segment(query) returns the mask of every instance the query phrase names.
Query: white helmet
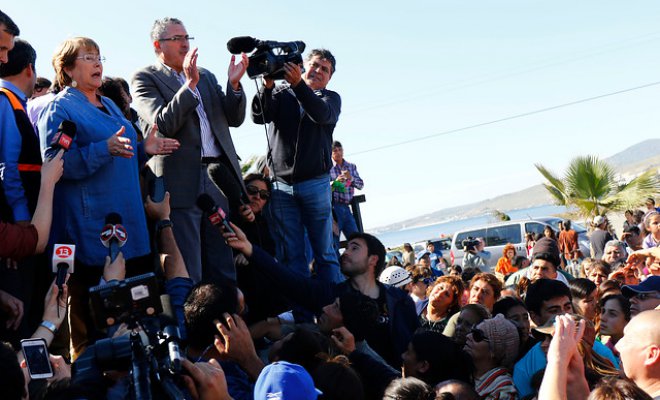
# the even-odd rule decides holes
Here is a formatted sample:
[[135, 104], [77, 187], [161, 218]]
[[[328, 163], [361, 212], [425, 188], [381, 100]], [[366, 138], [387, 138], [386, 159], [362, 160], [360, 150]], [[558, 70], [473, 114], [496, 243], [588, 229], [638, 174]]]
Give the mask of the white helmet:
[[379, 282], [386, 284], [399, 288], [401, 288], [412, 281], [411, 274], [407, 271], [401, 267], [397, 266], [390, 266], [383, 270], [379, 277]]

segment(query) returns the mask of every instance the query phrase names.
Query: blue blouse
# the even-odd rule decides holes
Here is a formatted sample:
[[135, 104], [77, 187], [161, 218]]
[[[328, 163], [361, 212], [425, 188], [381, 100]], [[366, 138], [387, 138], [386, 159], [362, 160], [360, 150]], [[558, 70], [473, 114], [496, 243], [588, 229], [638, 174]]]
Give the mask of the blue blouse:
[[[64, 156], [64, 175], [55, 187], [53, 225], [51, 231], [50, 243], [72, 243], [76, 245], [76, 259], [85, 264], [103, 266], [108, 252], [98, 237], [105, 224], [105, 216], [112, 212], [118, 213], [127, 232], [127, 242], [121, 249], [126, 259], [142, 256], [150, 253], [149, 240], [139, 184], [137, 153], [137, 135], [130, 122], [124, 118], [117, 106], [109, 98], [101, 97], [101, 102], [108, 113], [102, 111], [88, 101], [84, 94], [76, 89], [68, 87], [58, 94], [41, 113], [38, 124], [42, 154], [49, 155], [48, 146], [63, 120], [70, 120], [76, 124], [77, 131], [70, 149]], [[106, 140], [116, 133], [123, 125], [125, 129], [123, 136], [130, 139], [135, 152], [132, 158], [113, 157], [108, 150]]]

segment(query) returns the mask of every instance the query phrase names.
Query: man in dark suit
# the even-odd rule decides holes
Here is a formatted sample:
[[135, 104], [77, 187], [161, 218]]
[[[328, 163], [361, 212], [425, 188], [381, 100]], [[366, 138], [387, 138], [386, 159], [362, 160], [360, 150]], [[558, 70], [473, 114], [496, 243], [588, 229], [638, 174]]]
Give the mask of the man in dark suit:
[[191, 278], [196, 282], [206, 278], [214, 280], [224, 278], [235, 281], [235, 273], [230, 250], [225, 244], [217, 229], [210, 224], [196, 206], [196, 200], [201, 193], [208, 193], [218, 205], [227, 210], [228, 200], [211, 182], [206, 171], [209, 164], [220, 163], [227, 172], [227, 183], [237, 185], [245, 192], [237, 156], [229, 131], [229, 126], [236, 127], [241, 125], [245, 116], [246, 99], [240, 83], [248, 64], [248, 57], [244, 54], [237, 65], [233, 55], [228, 72], [229, 80], [225, 94], [212, 73], [197, 66], [197, 48], [191, 49], [189, 43], [193, 38], [189, 37], [182, 22], [174, 18], [163, 18], [155, 22], [150, 36], [159, 62], [137, 72], [133, 78], [134, 102], [141, 121], [143, 132], [147, 132], [154, 123], [162, 135], [177, 139], [181, 144], [179, 150], [168, 156], [155, 156], [148, 163], [155, 176], [164, 176], [165, 188], [169, 191], [172, 210], [171, 219], [176, 240], [181, 250]]

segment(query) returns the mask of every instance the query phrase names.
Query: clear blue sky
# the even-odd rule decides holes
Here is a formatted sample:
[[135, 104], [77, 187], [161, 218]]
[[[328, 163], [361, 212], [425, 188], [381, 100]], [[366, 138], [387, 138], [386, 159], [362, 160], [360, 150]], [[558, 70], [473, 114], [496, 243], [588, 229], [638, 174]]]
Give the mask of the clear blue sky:
[[[444, 208], [493, 197], [542, 182], [533, 165], [539, 162], [560, 173], [573, 156], [591, 154], [606, 157], [644, 139], [657, 138], [660, 119], [660, 85], [650, 87], [546, 112], [408, 143], [414, 139], [660, 81], [660, 2], [656, 1], [441, 1], [353, 1], [297, 2], [286, 1], [216, 2], [130, 1], [95, 2], [75, 0], [64, 2], [39, 1], [5, 3], [2, 8], [21, 27], [22, 37], [32, 43], [38, 53], [37, 72], [50, 78], [53, 74], [50, 59], [57, 44], [69, 36], [88, 36], [97, 41], [107, 59], [104, 75], [130, 78], [135, 70], [155, 61], [148, 34], [154, 19], [170, 15], [182, 19], [200, 52], [198, 63], [214, 72], [220, 82], [225, 82], [229, 56], [225, 44], [232, 36], [247, 35], [270, 40], [304, 40], [309, 48], [328, 47], [337, 57], [337, 70], [328, 87], [343, 96], [342, 114], [334, 136], [343, 143], [347, 160], [356, 163], [365, 181], [364, 227], [376, 227]], [[231, 134], [242, 159], [266, 152], [265, 131], [248, 120]], [[246, 75], [242, 80], [250, 99], [256, 90]], [[376, 147], [398, 143], [405, 144], [373, 151]]]

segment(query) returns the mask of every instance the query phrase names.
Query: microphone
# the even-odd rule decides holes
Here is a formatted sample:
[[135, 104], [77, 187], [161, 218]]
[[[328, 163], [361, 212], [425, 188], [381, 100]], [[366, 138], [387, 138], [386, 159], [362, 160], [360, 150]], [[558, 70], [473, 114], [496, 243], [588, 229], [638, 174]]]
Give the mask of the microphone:
[[52, 272], [57, 274], [56, 284], [60, 288], [60, 292], [65, 281], [66, 275], [74, 272], [75, 245], [69, 244], [55, 244], [53, 249], [52, 264]]
[[127, 241], [127, 232], [123, 225], [121, 225], [122, 219], [118, 213], [112, 213], [106, 214], [105, 222], [106, 224], [103, 228], [100, 237], [101, 241], [106, 248], [109, 248], [109, 255], [111, 259], [111, 262], [114, 262], [118, 256], [119, 250]]
[[50, 144], [50, 148], [52, 152], [51, 156], [48, 158], [53, 158], [57, 151], [61, 149], [68, 151], [72, 143], [76, 133], [77, 127], [75, 123], [69, 120], [63, 120], [60, 124], [57, 131], [53, 137]]
[[235, 54], [248, 53], [254, 50], [258, 46], [260, 42], [256, 39], [249, 36], [241, 36], [232, 38], [227, 42], [227, 49], [231, 54]]
[[214, 200], [207, 194], [203, 193], [198, 197], [197, 202], [197, 206], [203, 211], [209, 214], [208, 218], [211, 223], [215, 226], [222, 225], [227, 232], [236, 233], [231, 227], [226, 219], [226, 215], [223, 209], [215, 204]]
[[[67, 274], [70, 274], [74, 272], [74, 267], [75, 245], [69, 244], [55, 244], [53, 249], [52, 266], [52, 270], [56, 275], [56, 284], [59, 288], [58, 297], [58, 303], [61, 298], [63, 291], [63, 286], [65, 282]], [[59, 318], [60, 308], [58, 305], [57, 312]]]
[[259, 40], [249, 36], [238, 36], [230, 39], [227, 43], [227, 48], [230, 53], [233, 54], [249, 53], [255, 49], [270, 49], [281, 48], [283, 51], [288, 52], [296, 51], [300, 53], [304, 51], [306, 46], [304, 42], [300, 41], [284, 42]]
[[209, 164], [207, 171], [208, 175], [213, 183], [228, 200], [231, 211], [237, 210], [242, 205], [248, 204], [249, 200], [243, 186], [239, 180], [225, 164], [221, 163], [215, 163], [213, 164]]
[[164, 326], [163, 330], [160, 334], [159, 341], [160, 344], [167, 343], [169, 360], [171, 369], [174, 373], [180, 373], [182, 361], [184, 358], [181, 353], [179, 343], [181, 339], [177, 319], [172, 309], [169, 294], [162, 294], [160, 298], [163, 311], [161, 315], [161, 322]]

